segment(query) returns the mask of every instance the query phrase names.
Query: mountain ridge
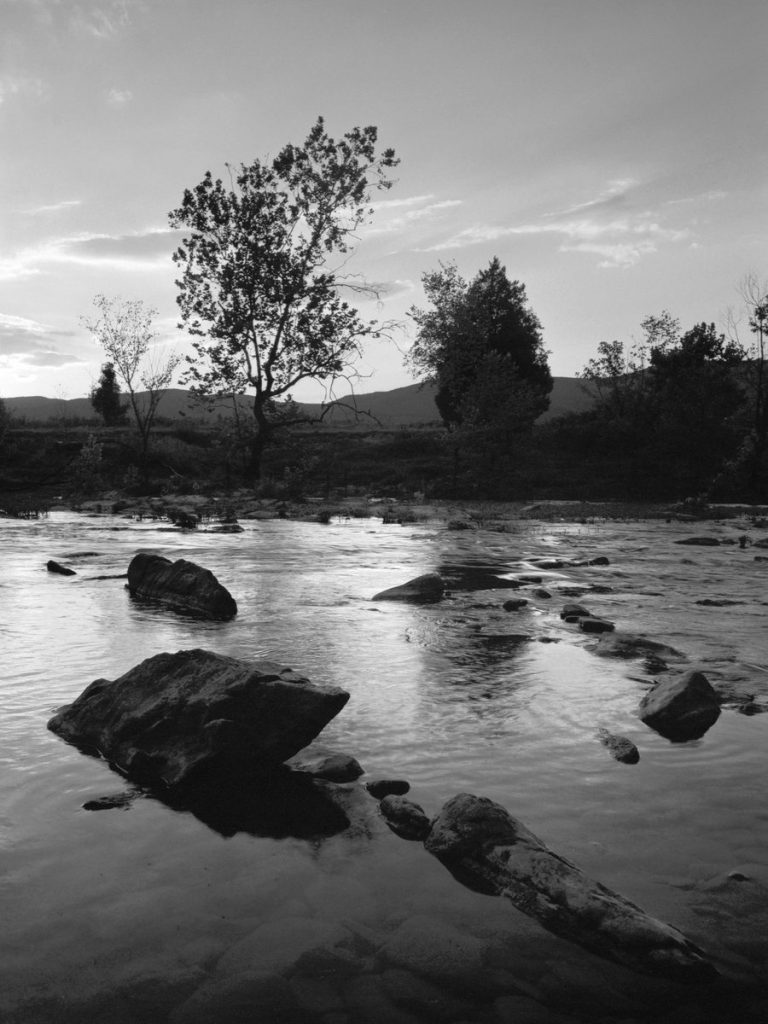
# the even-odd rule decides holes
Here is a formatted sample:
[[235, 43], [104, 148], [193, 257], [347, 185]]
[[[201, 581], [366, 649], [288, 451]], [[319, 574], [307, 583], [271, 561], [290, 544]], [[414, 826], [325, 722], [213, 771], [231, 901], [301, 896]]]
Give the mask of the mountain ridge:
[[[434, 402], [435, 385], [417, 383], [386, 391], [378, 391], [347, 395], [336, 400], [336, 405], [325, 414], [324, 422], [331, 426], [347, 426], [357, 423], [372, 429], [440, 424], [440, 418]], [[34, 423], [42, 423], [59, 419], [98, 419], [88, 398], [63, 399], [38, 396], [22, 396], [3, 400], [12, 417]], [[223, 402], [216, 408], [208, 409], [184, 389], [172, 388], [163, 395], [158, 406], [158, 414], [161, 418], [210, 424], [231, 416]], [[566, 413], [584, 411], [594, 403], [584, 390], [582, 381], [578, 378], [554, 377], [549, 410], [540, 417], [538, 422], [545, 422]], [[319, 416], [324, 406], [320, 403], [296, 402], [303, 413], [314, 418]], [[237, 404], [241, 411], [250, 412], [249, 396], [241, 396]]]

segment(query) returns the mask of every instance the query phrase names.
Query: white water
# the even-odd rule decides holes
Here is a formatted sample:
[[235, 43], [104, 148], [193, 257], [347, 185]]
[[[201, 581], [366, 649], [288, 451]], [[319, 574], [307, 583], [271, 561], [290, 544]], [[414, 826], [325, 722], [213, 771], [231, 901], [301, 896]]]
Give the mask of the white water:
[[[356, 756], [369, 774], [408, 778], [412, 797], [431, 815], [456, 792], [469, 791], [501, 802], [555, 850], [599, 880], [687, 932], [753, 1000], [768, 957], [768, 811], [765, 804], [768, 715], [745, 716], [727, 708], [711, 731], [694, 743], [672, 744], [641, 724], [634, 712], [649, 683], [640, 665], [595, 657], [592, 640], [559, 621], [563, 585], [600, 583], [613, 591], [580, 599], [626, 632], [642, 633], [682, 650], [713, 679], [768, 681], [767, 565], [735, 547], [687, 548], [672, 543], [692, 530], [678, 524], [610, 523], [587, 526], [521, 524], [515, 533], [451, 532], [439, 526], [384, 526], [376, 519], [318, 525], [283, 521], [248, 523], [244, 534], [183, 533], [159, 524], [56, 513], [37, 522], [0, 521], [0, 636], [2, 647], [0, 746], [0, 904], [3, 919], [0, 1011], [16, 1024], [101, 1020], [163, 1021], [198, 988], [221, 980], [220, 958], [260, 926], [337, 921], [383, 940], [412, 915], [424, 915], [485, 941], [485, 959], [508, 972], [482, 998], [465, 992], [478, 1022], [502, 1020], [499, 1001], [521, 991], [551, 1009], [568, 1007], [580, 1019], [661, 1019], [674, 1000], [692, 997], [608, 965], [548, 935], [503, 903], [464, 890], [418, 845], [399, 840], [378, 820], [375, 803], [365, 796], [368, 824], [325, 840], [270, 839], [243, 832], [226, 839], [193, 816], [141, 798], [130, 809], [88, 813], [82, 803], [127, 788], [121, 777], [46, 731], [54, 708], [75, 698], [94, 677], [114, 678], [153, 653], [200, 646], [241, 658], [274, 660], [351, 692], [350, 702], [323, 734], [323, 741]], [[239, 614], [232, 623], [204, 623], [131, 602], [121, 579], [92, 579], [123, 572], [138, 549], [191, 559], [211, 569], [238, 600]], [[439, 571], [459, 581], [479, 565], [514, 575], [536, 556], [591, 557], [606, 554], [611, 566], [543, 573], [553, 599], [536, 598], [533, 586], [513, 593], [531, 600], [522, 612], [503, 612], [508, 590], [454, 591], [441, 604], [417, 607], [369, 600], [374, 593], [424, 572]], [[642, 751], [639, 765], [618, 765], [594, 738], [598, 725], [630, 737]], [[342, 979], [332, 979], [342, 1021], [362, 1018]], [[44, 571], [49, 557], [68, 563], [79, 573], [67, 579]], [[713, 881], [736, 869], [749, 876], [748, 889]], [[694, 604], [705, 596], [744, 602], [719, 609]], [[726, 525], [706, 531], [732, 538], [744, 529]], [[374, 978], [386, 967], [371, 953]], [[411, 1005], [413, 1020], [434, 1019]], [[242, 1019], [223, 1008], [217, 1020]]]

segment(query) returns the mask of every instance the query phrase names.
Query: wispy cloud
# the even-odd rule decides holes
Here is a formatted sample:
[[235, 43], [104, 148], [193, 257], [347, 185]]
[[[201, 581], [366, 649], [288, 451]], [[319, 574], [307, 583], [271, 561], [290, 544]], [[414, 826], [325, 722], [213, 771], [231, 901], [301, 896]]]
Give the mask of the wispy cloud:
[[88, 233], [50, 239], [38, 245], [30, 247], [0, 261], [0, 280], [19, 279], [44, 272], [50, 265], [67, 264], [117, 269], [125, 271], [149, 272], [170, 267], [171, 255], [183, 237], [183, 233], [166, 227], [159, 227], [124, 234]]
[[118, 36], [130, 23], [130, 10], [136, 6], [135, 0], [96, 0], [96, 2], [77, 5], [72, 13], [71, 22], [74, 29], [99, 40], [109, 40]]
[[42, 79], [34, 77], [16, 76], [6, 74], [0, 76], [0, 106], [12, 99], [25, 96], [40, 98], [45, 94], [45, 85]]
[[133, 93], [129, 90], [122, 90], [115, 88], [111, 88], [107, 94], [107, 103], [111, 106], [119, 108], [124, 106], [131, 102], [133, 98]]
[[660, 245], [675, 243], [690, 238], [691, 230], [687, 227], [678, 227], [667, 224], [659, 210], [632, 207], [637, 203], [630, 195], [639, 185], [635, 179], [625, 178], [611, 181], [597, 196], [556, 213], [543, 215], [538, 221], [510, 225], [476, 224], [464, 228], [450, 237], [416, 251], [439, 252], [516, 237], [550, 236], [561, 239], [558, 252], [591, 253], [602, 257], [598, 265], [602, 267], [629, 267], [658, 251]]
[[0, 360], [7, 365], [11, 362], [27, 366], [46, 367], [55, 367], [84, 362], [77, 356], [63, 351], [56, 345], [56, 339], [73, 337], [73, 332], [59, 330], [27, 318], [4, 314], [0, 314]]
[[75, 199], [73, 200], [63, 200], [57, 203], [45, 204], [39, 206], [26, 209], [22, 211], [25, 215], [34, 216], [60, 211], [80, 206], [82, 205], [82, 200]]
[[[390, 205], [382, 204], [378, 209], [384, 213], [384, 217], [378, 217], [372, 226], [368, 227], [366, 233], [371, 235], [392, 234], [403, 232], [416, 223], [422, 221], [427, 221], [438, 217], [449, 210], [462, 205], [462, 200], [440, 200], [433, 202], [429, 202], [434, 196], [419, 196], [403, 200], [393, 200]], [[399, 211], [388, 217], [389, 211]]]

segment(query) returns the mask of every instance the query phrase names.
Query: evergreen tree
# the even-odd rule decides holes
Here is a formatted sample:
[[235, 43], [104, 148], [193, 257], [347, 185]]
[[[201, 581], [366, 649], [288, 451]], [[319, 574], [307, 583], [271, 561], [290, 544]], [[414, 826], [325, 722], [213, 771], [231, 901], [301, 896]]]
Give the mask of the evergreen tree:
[[91, 389], [90, 396], [90, 401], [94, 411], [102, 417], [106, 426], [115, 426], [125, 421], [127, 411], [121, 400], [121, 392], [119, 383], [117, 379], [114, 363], [106, 362], [102, 367], [98, 384]]
[[437, 385], [436, 404], [447, 427], [501, 424], [523, 430], [548, 408], [552, 380], [542, 339], [540, 322], [529, 306], [524, 285], [518, 281], [510, 281], [498, 258], [493, 257], [487, 269], [481, 270], [469, 285], [459, 275], [455, 264], [442, 264], [439, 271], [424, 275], [422, 285], [433, 308], [426, 310], [412, 308], [410, 314], [418, 326], [418, 334], [410, 356], [411, 365], [428, 380]]

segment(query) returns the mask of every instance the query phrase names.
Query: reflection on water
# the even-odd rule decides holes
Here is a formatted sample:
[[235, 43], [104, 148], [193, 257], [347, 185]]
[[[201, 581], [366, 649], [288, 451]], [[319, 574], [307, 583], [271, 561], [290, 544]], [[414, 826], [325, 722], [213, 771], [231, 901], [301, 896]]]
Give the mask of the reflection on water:
[[[767, 715], [744, 716], [726, 708], [708, 734], [696, 743], [672, 744], [640, 723], [635, 710], [651, 679], [640, 662], [594, 657], [595, 641], [558, 618], [566, 592], [577, 591], [593, 613], [684, 652], [713, 679], [766, 682], [764, 566], [731, 546], [684, 552], [672, 544], [687, 528], [666, 524], [518, 525], [514, 533], [500, 534], [354, 520], [323, 525], [259, 521], [237, 536], [163, 530], [157, 525], [59, 514], [38, 522], [1, 521], [0, 635], [3, 642], [0, 851], [3, 914], [1, 1014], [14, 1024], [115, 1019], [165, 1021], [172, 1009], [204, 986], [225, 984], [227, 958], [241, 941], [274, 955], [278, 929], [294, 1018], [316, 1020], [305, 999], [309, 981], [295, 968], [305, 936], [332, 922], [344, 930], [344, 970], [327, 969], [324, 1012], [362, 1021], [372, 998], [415, 1020], [435, 1019], [429, 1007], [394, 991], [391, 970], [415, 970], [419, 983], [453, 987], [463, 1020], [502, 1021], [499, 1000], [525, 997], [559, 1012], [581, 1007], [577, 1019], [652, 1019], [680, 1004], [682, 996], [602, 963], [542, 931], [499, 902], [461, 890], [418, 845], [400, 841], [378, 822], [375, 802], [362, 791], [367, 826], [355, 829], [356, 810], [278, 788], [176, 804], [140, 797], [126, 809], [89, 813], [82, 806], [115, 788], [107, 765], [81, 754], [45, 730], [49, 715], [99, 677], [114, 679], [141, 660], [163, 651], [202, 647], [241, 658], [273, 660], [351, 692], [351, 701], [323, 733], [323, 742], [356, 756], [369, 775], [406, 778], [429, 817], [457, 791], [495, 799], [582, 870], [680, 928], [714, 956], [727, 977], [737, 978], [740, 1019], [749, 1020], [768, 953], [765, 914], [742, 915], [737, 940], [727, 915], [742, 897], [725, 885], [707, 917], [707, 894], [718, 878], [740, 871], [755, 898], [768, 882], [768, 816], [763, 809]], [[238, 601], [239, 616], [228, 623], [205, 623], [130, 601], [121, 576], [138, 549], [193, 560], [211, 569]], [[485, 978], [482, 998], [457, 973], [447, 983], [395, 950], [432, 921], [431, 944], [458, 930], [481, 959], [507, 973]], [[449, 582], [449, 597], [432, 607], [370, 601], [373, 594], [427, 572], [440, 572]], [[639, 764], [616, 763], [595, 737], [599, 727], [629, 738], [641, 751]], [[609, 566], [540, 570], [536, 558], [587, 559], [607, 554]], [[44, 571], [49, 557], [70, 564], [78, 575], [65, 578]], [[528, 603], [514, 612], [502, 608], [511, 588]], [[519, 576], [540, 575], [550, 599]], [[719, 607], [695, 604], [706, 597], [743, 602]]]

